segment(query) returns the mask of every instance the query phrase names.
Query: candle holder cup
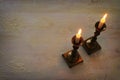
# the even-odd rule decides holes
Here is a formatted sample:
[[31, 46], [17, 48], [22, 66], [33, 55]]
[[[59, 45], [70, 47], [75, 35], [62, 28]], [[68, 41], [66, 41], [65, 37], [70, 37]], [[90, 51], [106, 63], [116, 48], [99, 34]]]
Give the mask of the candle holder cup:
[[88, 54], [89, 55], [101, 49], [101, 47], [97, 41], [97, 37], [101, 34], [100, 33], [106, 29], [106, 25], [105, 22], [100, 30], [98, 27], [98, 26], [100, 22], [98, 22], [100, 21], [96, 22], [95, 27], [96, 29], [94, 33], [94, 36], [91, 37], [85, 40], [82, 46], [83, 46], [83, 47], [86, 51]]
[[75, 37], [77, 36], [75, 36], [72, 38], [73, 50], [71, 50], [63, 54], [62, 55], [64, 59], [69, 67], [70, 68], [82, 62], [83, 62], [83, 60], [80, 55], [78, 51], [77, 51], [79, 47], [83, 41], [83, 40], [82, 36], [79, 41], [79, 43], [76, 43], [75, 41]]

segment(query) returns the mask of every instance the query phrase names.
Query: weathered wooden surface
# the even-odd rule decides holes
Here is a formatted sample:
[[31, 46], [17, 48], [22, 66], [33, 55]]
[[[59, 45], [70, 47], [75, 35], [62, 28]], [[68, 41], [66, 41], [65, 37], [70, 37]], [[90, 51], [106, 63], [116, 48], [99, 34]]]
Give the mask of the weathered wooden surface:
[[[57, 80], [120, 80], [120, 43], [119, 44], [120, 38], [120, 20], [118, 14], [120, 14], [119, 0], [107, 0], [98, 2], [93, 4], [87, 0], [38, 0], [34, 1], [26, 0], [27, 1], [19, 0], [0, 0], [0, 80]], [[71, 39], [73, 35], [77, 32], [79, 28], [82, 28], [82, 35], [84, 39], [85, 39], [93, 35], [94, 31], [94, 26], [95, 22], [101, 18], [106, 11], [108, 14], [107, 23], [107, 30], [101, 33], [102, 34], [98, 37], [98, 41], [102, 47], [102, 50], [90, 56], [89, 57], [82, 47], [80, 47], [79, 51], [81, 55], [85, 62], [76, 66], [71, 69], [70, 70], [60, 54], [72, 49]]]

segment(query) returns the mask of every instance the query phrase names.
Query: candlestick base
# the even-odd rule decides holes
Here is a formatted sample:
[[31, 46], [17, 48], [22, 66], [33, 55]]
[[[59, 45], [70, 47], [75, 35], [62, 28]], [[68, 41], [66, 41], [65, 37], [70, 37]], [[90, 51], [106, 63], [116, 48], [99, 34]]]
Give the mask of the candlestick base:
[[88, 55], [92, 55], [91, 54], [96, 52], [97, 51], [101, 49], [101, 47], [98, 43], [97, 41], [96, 41], [92, 43], [91, 44], [92, 37], [88, 38], [88, 39], [84, 41], [83, 45], [82, 45], [85, 50], [86, 51]]
[[72, 51], [72, 50], [69, 51], [63, 54], [62, 55], [64, 59], [69, 67], [70, 68], [71, 68], [76, 65], [83, 62], [83, 60], [79, 54], [78, 51], [76, 57], [73, 57], [71, 58], [72, 53], [71, 55]]

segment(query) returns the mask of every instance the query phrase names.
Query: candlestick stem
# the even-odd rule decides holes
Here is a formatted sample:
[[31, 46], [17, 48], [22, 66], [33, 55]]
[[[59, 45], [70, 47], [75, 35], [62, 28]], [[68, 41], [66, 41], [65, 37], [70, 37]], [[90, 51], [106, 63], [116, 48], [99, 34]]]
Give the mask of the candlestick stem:
[[97, 36], [101, 35], [100, 34], [100, 31], [95, 30], [97, 31], [94, 32], [94, 36], [92, 38], [91, 43], [93, 43], [97, 40]]
[[77, 49], [73, 49], [71, 52], [71, 54], [68, 59], [68, 60], [70, 63], [74, 63], [74, 62], [78, 61], [79, 57], [79, 53], [78, 53]]

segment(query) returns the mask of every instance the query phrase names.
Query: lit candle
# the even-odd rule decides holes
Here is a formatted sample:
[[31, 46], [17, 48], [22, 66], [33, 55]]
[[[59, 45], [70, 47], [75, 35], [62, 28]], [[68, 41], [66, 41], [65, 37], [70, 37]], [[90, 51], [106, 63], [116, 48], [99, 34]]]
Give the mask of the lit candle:
[[75, 42], [78, 43], [79, 43], [81, 36], [81, 34], [82, 30], [80, 28], [78, 32], [76, 35]]
[[99, 23], [98, 28], [101, 29], [106, 20], [107, 14], [107, 12], [102, 18]]

